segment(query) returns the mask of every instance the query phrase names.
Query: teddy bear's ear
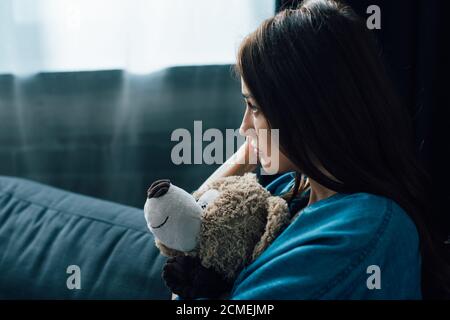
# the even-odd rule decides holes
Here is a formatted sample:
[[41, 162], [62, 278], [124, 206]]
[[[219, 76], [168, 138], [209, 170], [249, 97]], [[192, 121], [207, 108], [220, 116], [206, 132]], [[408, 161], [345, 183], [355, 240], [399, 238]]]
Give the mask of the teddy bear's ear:
[[267, 197], [267, 222], [264, 233], [259, 241], [254, 248], [252, 256], [252, 260], [255, 260], [270, 244], [281, 232], [288, 224], [290, 220], [290, 213], [287, 204], [285, 200], [279, 197], [273, 196]]

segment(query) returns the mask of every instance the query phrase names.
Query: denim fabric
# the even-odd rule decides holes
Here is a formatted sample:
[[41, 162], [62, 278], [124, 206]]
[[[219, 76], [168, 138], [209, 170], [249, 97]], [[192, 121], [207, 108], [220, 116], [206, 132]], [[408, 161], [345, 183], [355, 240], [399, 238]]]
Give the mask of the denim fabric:
[[[412, 299], [421, 299], [421, 262], [418, 233], [415, 226], [404, 210], [393, 201], [385, 197], [364, 193], [345, 194], [339, 193], [314, 203], [302, 209], [292, 222], [255, 261], [242, 270], [235, 282], [229, 299]], [[289, 190], [294, 182], [294, 173], [287, 173], [274, 181], [266, 187], [272, 194], [279, 195]], [[369, 288], [374, 276], [371, 266], [379, 267], [379, 280], [380, 288]]]

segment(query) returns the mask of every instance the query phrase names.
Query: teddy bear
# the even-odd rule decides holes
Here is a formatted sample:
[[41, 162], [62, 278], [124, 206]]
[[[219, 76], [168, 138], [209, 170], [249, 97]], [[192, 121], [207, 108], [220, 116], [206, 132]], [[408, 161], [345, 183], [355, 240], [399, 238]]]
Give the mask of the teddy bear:
[[192, 194], [174, 185], [168, 179], [156, 180], [148, 190], [144, 210], [146, 222], [162, 255], [169, 257], [164, 268], [163, 277], [171, 291], [183, 299], [202, 298], [218, 298], [231, 289], [234, 282], [240, 271], [260, 255], [289, 223], [290, 213], [286, 201], [280, 197], [271, 195], [258, 181], [255, 173], [248, 173], [242, 176], [232, 176], [220, 178], [208, 184], [206, 188], [196, 191]]

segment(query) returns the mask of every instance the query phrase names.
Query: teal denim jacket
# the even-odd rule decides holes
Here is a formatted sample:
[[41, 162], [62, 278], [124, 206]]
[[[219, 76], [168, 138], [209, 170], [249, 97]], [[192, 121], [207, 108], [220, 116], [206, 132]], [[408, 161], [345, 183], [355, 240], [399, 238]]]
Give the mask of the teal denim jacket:
[[[358, 193], [350, 194], [338, 193], [303, 208], [290, 224], [258, 258], [240, 272], [231, 292], [230, 299], [379, 299], [421, 299], [421, 259], [418, 234], [415, 225], [403, 209], [391, 199], [367, 193]], [[289, 190], [294, 182], [294, 173], [285, 173], [266, 187], [273, 195], [280, 195]]]

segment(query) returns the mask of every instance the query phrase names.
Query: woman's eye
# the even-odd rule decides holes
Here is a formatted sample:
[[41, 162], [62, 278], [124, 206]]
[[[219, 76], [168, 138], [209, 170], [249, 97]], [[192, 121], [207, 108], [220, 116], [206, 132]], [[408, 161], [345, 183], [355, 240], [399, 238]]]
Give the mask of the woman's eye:
[[247, 106], [252, 112], [252, 113], [256, 114], [259, 110], [258, 107], [257, 107], [249, 102], [246, 102]]

